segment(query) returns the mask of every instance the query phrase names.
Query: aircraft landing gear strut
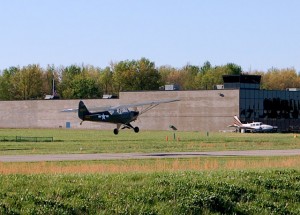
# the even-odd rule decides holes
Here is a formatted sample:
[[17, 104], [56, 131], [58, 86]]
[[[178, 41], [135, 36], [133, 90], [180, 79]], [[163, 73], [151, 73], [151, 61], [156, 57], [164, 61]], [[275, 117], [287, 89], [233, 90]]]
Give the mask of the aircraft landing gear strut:
[[139, 132], [139, 128], [138, 127], [134, 127], [129, 123], [125, 125], [128, 125], [126, 126], [133, 129], [135, 133], [138, 133]]
[[[135, 133], [138, 133], [139, 131], [139, 127], [134, 127], [129, 123], [125, 124], [125, 125], [122, 129], [128, 128], [129, 129], [133, 129]], [[120, 126], [119, 126], [113, 130], [113, 131], [116, 136], [119, 132], [119, 130]]]

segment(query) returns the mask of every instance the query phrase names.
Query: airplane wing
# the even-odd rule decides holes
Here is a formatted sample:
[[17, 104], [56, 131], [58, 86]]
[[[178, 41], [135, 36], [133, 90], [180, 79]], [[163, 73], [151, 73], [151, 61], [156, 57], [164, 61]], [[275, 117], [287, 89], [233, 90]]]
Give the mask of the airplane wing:
[[[113, 109], [112, 106], [106, 106], [102, 107], [92, 107], [88, 108], [90, 112], [91, 111], [108, 111]], [[78, 110], [78, 108], [71, 109], [71, 108], [69, 109], [65, 109], [60, 112], [77, 112]]]
[[251, 127], [243, 126], [239, 128], [245, 129], [254, 130], [256, 129], [252, 127]]
[[[120, 109], [124, 109], [133, 108], [141, 106], [147, 106], [146, 108], [141, 111], [140, 110], [140, 114], [144, 113], [149, 110], [155, 107], [160, 104], [164, 103], [168, 103], [172, 102], [179, 101], [179, 99], [167, 99], [163, 100], [153, 101], [148, 101], [139, 103], [127, 104], [114, 106], [98, 107], [92, 107], [88, 108], [90, 112], [91, 111], [108, 111]], [[74, 108], [76, 109], [65, 109], [61, 111], [63, 112], [77, 112], [78, 110], [78, 108]]]
[[166, 100], [149, 101], [138, 103], [129, 104], [121, 105], [116, 106], [111, 108], [112, 110], [117, 109], [121, 109], [136, 108], [141, 106], [146, 108], [142, 108], [139, 112], [139, 115], [141, 115], [146, 112], [162, 103], [169, 103], [177, 101], [181, 101], [178, 99], [164, 99]]
[[241, 127], [235, 124], [231, 125], [226, 126], [228, 127], [233, 127], [237, 128]]
[[138, 103], [129, 104], [114, 106], [115, 107], [111, 107], [111, 109], [115, 109], [132, 108], [142, 106], [156, 106], [162, 103], [169, 103], [177, 101], [181, 101], [178, 99], [165, 99], [165, 100], [149, 101]]
[[227, 126], [229, 127], [233, 127], [243, 129], [253, 130], [256, 128], [246, 126], [242, 126], [235, 124]]

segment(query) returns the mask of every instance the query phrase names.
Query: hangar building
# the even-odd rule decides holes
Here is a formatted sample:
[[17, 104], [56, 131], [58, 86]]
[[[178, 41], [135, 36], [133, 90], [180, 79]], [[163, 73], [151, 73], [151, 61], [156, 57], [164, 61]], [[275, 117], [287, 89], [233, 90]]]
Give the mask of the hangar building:
[[[118, 99], [85, 99], [84, 101], [88, 108], [94, 107], [115, 105], [174, 98], [180, 98], [179, 102], [164, 104], [158, 106], [143, 115], [133, 124], [140, 127], [141, 131], [146, 130], [169, 130], [171, 125], [175, 126], [179, 131], [213, 131], [228, 130], [228, 125], [233, 124], [233, 116], [237, 114], [242, 122], [260, 121], [266, 124], [277, 126], [280, 131], [298, 131], [300, 123], [300, 93], [297, 89], [281, 90], [260, 90], [260, 81], [261, 77], [256, 75], [223, 75], [224, 85], [217, 90], [206, 90], [184, 91], [175, 90], [171, 91], [121, 92]], [[102, 129], [109, 130], [115, 128], [115, 125], [109, 124], [90, 122], [85, 122], [81, 125], [76, 113], [62, 113], [61, 110], [68, 108], [77, 108], [79, 100], [32, 100], [30, 101], [0, 101], [0, 128], [58, 128], [91, 129]]]
[[259, 121], [268, 124], [272, 125], [277, 126], [279, 131], [299, 131], [300, 119], [300, 115], [299, 111], [300, 107], [300, 92], [298, 89], [292, 88], [285, 90], [260, 90], [260, 84], [261, 76], [255, 75], [223, 75], [224, 85], [224, 89], [239, 89], [239, 114], [240, 120], [246, 122]]

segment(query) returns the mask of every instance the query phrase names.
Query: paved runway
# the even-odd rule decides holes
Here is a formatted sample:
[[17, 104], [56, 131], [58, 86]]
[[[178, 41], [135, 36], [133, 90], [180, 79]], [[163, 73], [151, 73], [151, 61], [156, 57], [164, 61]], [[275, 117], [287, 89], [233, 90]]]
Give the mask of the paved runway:
[[170, 158], [186, 158], [197, 157], [228, 156], [285, 156], [300, 155], [300, 149], [294, 149], [290, 150], [260, 150], [238, 151], [225, 151], [203, 152], [178, 152], [156, 153], [116, 153], [112, 154], [108, 153], [94, 154], [57, 154], [35, 155], [12, 155], [0, 156], [0, 162], [27, 162], [50, 161], [63, 161], [86, 160], [107, 160], [130, 159], [137, 159]]

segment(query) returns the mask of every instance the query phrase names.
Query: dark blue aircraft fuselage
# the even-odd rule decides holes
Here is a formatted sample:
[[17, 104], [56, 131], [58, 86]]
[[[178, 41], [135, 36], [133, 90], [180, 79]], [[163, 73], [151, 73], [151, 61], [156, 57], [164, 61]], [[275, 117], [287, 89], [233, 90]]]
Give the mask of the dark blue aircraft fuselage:
[[111, 114], [110, 112], [106, 111], [102, 112], [91, 113], [87, 114], [82, 117], [82, 120], [85, 121], [103, 122], [119, 124], [126, 124], [131, 122], [135, 120], [139, 114], [139, 112], [137, 111], [130, 111], [121, 113], [117, 113]]

